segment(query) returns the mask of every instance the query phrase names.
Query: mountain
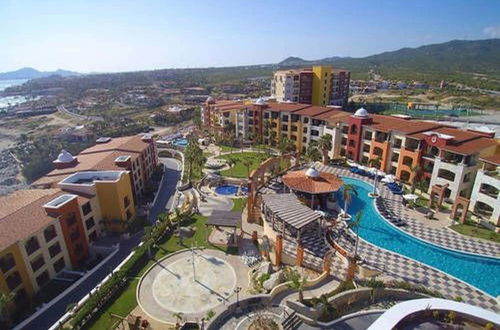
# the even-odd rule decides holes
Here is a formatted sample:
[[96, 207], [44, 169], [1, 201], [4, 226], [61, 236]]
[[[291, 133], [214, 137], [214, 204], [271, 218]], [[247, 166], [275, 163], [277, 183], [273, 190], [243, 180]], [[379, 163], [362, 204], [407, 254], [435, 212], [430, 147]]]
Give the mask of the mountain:
[[35, 70], [37, 69], [26, 67], [28, 68], [22, 68], [18, 70], [4, 73], [0, 73], [0, 80], [5, 80], [26, 79], [30, 79], [41, 78], [51, 76], [60, 76], [64, 77], [81, 75], [79, 73], [65, 70], [59, 69], [55, 71], [44, 71], [46, 72]]

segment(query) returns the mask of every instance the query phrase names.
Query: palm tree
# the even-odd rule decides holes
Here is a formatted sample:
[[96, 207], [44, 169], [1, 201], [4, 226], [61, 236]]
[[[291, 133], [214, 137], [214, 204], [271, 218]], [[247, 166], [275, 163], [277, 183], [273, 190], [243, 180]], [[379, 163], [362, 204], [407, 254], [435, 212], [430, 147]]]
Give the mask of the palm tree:
[[306, 150], [305, 156], [308, 161], [313, 162], [318, 161], [320, 158], [321, 160], [321, 153], [318, 147], [318, 142], [314, 141], [311, 141], [308, 146]]
[[350, 228], [355, 231], [356, 235], [355, 247], [354, 252], [354, 258], [357, 259], [358, 244], [359, 238], [359, 229], [361, 221], [362, 216], [362, 212], [360, 210], [356, 215], [354, 219], [349, 222], [349, 228]]
[[322, 151], [323, 159], [323, 164], [327, 166], [329, 158], [328, 156], [328, 152], [332, 149], [332, 136], [329, 134], [324, 134], [318, 141], [318, 146], [321, 151]]
[[357, 196], [358, 193], [356, 187], [352, 184], [344, 184], [343, 189], [342, 195], [344, 200], [344, 212], [346, 216], [347, 214], [347, 208], [351, 201], [353, 196]]
[[318, 297], [320, 298], [314, 298], [314, 306], [319, 312], [319, 318], [320, 320], [328, 316], [328, 315], [332, 315], [335, 311], [335, 309], [332, 304], [328, 301], [328, 296], [325, 294], [323, 294]]
[[[380, 156], [375, 157], [377, 158], [373, 158], [368, 161], [368, 165], [371, 167], [379, 169], [381, 164], [381, 160]], [[372, 194], [375, 196], [377, 195], [378, 176], [379, 175], [375, 175], [374, 178], [374, 189]]]
[[416, 181], [418, 181], [418, 177], [420, 173], [421, 169], [421, 167], [417, 164], [411, 168], [411, 173], [413, 176], [411, 183], [411, 187], [410, 190], [412, 194], [415, 192]]
[[176, 327], [177, 329], [180, 328], [180, 322], [184, 321], [183, 320], [184, 314], [181, 312], [176, 312], [178, 313], [173, 313], [172, 315], [176, 320]]
[[291, 140], [287, 137], [282, 137], [279, 142], [278, 148], [280, 152], [281, 157], [282, 156], [286, 153], [294, 150], [295, 148], [295, 146], [292, 140]]
[[247, 168], [247, 176], [249, 179], [250, 175], [250, 168], [252, 164], [252, 161], [250, 159], [246, 158], [242, 160], [243, 165]]
[[8, 307], [11, 303], [13, 300], [15, 295], [11, 292], [12, 293], [6, 294], [0, 291], [0, 325], [3, 323], [7, 325], [10, 324], [10, 317], [8, 311]]
[[307, 284], [307, 277], [303, 276], [302, 276], [296, 271], [292, 271], [289, 276], [289, 281], [291, 282], [287, 285], [292, 289], [297, 290], [299, 295], [299, 300], [302, 304], [304, 300], [303, 294], [303, 292], [306, 282]]

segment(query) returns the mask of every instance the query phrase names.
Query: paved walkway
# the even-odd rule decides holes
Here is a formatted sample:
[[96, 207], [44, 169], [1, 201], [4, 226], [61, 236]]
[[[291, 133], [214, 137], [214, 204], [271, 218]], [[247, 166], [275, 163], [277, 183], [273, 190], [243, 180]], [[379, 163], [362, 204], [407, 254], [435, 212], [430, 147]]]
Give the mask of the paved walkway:
[[[482, 239], [478, 239], [462, 235], [454, 231], [447, 228], [429, 226], [424, 222], [415, 219], [417, 212], [407, 208], [402, 205], [402, 196], [393, 194], [385, 185], [379, 183], [378, 188], [388, 207], [402, 219], [406, 221], [408, 225], [398, 228], [416, 237], [447, 248], [460, 251], [490, 256], [500, 257], [500, 244]], [[321, 171], [357, 178], [372, 184], [373, 180], [367, 178], [351, 172], [344, 168], [323, 165], [318, 163], [315, 167]], [[431, 223], [434, 220], [426, 220]]]

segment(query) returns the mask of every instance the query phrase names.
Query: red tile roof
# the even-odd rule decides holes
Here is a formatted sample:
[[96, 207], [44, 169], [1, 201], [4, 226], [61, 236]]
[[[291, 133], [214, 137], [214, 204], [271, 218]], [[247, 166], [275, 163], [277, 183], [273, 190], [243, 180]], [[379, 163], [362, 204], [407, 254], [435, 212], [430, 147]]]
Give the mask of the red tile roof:
[[500, 166], [500, 153], [496, 153], [496, 154], [489, 156], [481, 157], [481, 159], [487, 162], [495, 165]]
[[282, 178], [284, 184], [292, 190], [304, 192], [314, 194], [318, 194], [332, 192], [337, 191], [342, 186], [343, 182], [338, 176], [330, 173], [323, 172], [319, 172], [319, 177], [315, 178], [307, 177], [305, 169], [300, 171], [292, 171], [285, 174]]
[[58, 189], [31, 189], [18, 191], [10, 195], [4, 197], [0, 197], [0, 204], [2, 207], [0, 218], [0, 251], [5, 249], [20, 240], [27, 238], [34, 233], [42, 229], [52, 222], [54, 219], [46, 214], [43, 205], [64, 193]]
[[293, 113], [295, 114], [307, 116], [314, 116], [322, 114], [328, 112], [332, 111], [332, 108], [317, 106], [312, 106], [305, 108], [295, 112]]

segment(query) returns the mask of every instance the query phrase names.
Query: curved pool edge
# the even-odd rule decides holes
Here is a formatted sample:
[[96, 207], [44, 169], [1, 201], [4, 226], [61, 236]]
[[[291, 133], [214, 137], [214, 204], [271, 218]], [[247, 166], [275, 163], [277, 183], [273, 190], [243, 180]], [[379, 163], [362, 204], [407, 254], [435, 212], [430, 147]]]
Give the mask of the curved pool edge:
[[[474, 285], [451, 274], [426, 263], [400, 253], [390, 250], [368, 241], [359, 234], [359, 238], [365, 243], [374, 246], [379, 249], [399, 256], [408, 259], [412, 261], [430, 268], [438, 272], [445, 274], [451, 278], [463, 283], [472, 288], [496, 301], [499, 305], [498, 298], [488, 293], [483, 290], [478, 288]], [[449, 251], [456, 254], [467, 254], [473, 257], [477, 257], [495, 260], [497, 262], [499, 258], [490, 256], [486, 256], [462, 251], [455, 251], [451, 249], [438, 244], [435, 244], [426, 240], [417, 237], [401, 229], [393, 224], [380, 213], [375, 203], [376, 199], [371, 199], [372, 204], [373, 202], [373, 207], [379, 216], [387, 223], [404, 235], [410, 238], [415, 240], [420, 241], [424, 244], [435, 246], [435, 247]], [[345, 177], [347, 178], [362, 182], [374, 188], [372, 184], [361, 180], [357, 178], [349, 177]], [[349, 228], [350, 231], [355, 235], [354, 231]]]

